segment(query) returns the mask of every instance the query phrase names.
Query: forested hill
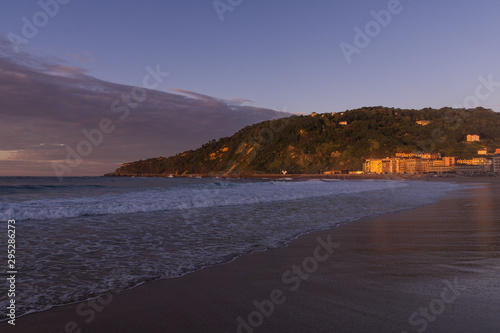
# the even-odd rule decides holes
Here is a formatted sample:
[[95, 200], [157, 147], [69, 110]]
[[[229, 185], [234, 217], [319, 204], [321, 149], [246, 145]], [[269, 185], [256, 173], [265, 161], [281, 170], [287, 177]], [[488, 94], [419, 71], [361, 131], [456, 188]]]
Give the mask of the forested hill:
[[[406, 110], [382, 107], [367, 107], [340, 113], [315, 114], [304, 116], [294, 116], [260, 123], [245, 127], [232, 136], [210, 141], [198, 149], [184, 152], [175, 156], [154, 158], [124, 164], [113, 173], [107, 175], [116, 176], [147, 175], [177, 175], [202, 174], [207, 175], [242, 174], [277, 174], [284, 170], [291, 174], [303, 173], [312, 174], [341, 169], [360, 170], [365, 159], [389, 157], [398, 152], [426, 151], [465, 158], [477, 157], [477, 150], [487, 146], [489, 152], [500, 146], [500, 114], [483, 108], [469, 109], [458, 109], [444, 108], [440, 109]], [[475, 143], [465, 143], [468, 134], [479, 134], [482, 141]]]

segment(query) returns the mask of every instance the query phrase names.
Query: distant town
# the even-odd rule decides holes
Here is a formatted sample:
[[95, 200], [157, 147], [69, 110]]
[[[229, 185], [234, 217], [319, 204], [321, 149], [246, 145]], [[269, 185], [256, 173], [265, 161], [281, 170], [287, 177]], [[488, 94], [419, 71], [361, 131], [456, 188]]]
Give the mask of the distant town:
[[[433, 173], [479, 174], [486, 173], [496, 173], [500, 172], [500, 148], [497, 148], [495, 153], [488, 153], [487, 149], [480, 149], [477, 153], [480, 157], [469, 159], [464, 159], [454, 156], [440, 156], [442, 154], [421, 152], [405, 153], [397, 153], [396, 156], [379, 159], [367, 159], [363, 165], [363, 171], [348, 172], [352, 173], [381, 174], [410, 174]], [[471, 134], [467, 136], [467, 142], [480, 142], [480, 135]]]

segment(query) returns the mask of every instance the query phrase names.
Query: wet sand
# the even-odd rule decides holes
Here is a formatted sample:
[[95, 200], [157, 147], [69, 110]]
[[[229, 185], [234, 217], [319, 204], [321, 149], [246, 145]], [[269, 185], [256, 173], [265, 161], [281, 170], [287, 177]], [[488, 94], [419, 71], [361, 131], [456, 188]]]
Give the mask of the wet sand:
[[477, 188], [454, 192], [436, 204], [398, 213], [360, 220], [331, 229], [305, 235], [291, 242], [288, 247], [245, 256], [225, 265], [205, 269], [181, 278], [157, 281], [94, 301], [61, 307], [17, 318], [15, 327], [0, 322], [0, 332], [135, 332], [423, 332], [500, 332], [500, 182], [489, 182]]

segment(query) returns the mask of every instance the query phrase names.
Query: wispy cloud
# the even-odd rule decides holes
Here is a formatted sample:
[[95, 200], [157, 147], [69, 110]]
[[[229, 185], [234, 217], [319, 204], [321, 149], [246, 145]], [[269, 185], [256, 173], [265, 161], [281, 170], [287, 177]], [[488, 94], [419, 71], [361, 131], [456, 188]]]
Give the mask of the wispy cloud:
[[170, 89], [170, 90], [181, 93], [192, 98], [203, 101], [228, 105], [241, 105], [250, 103], [254, 103], [253, 101], [248, 99], [242, 98], [218, 98], [198, 93], [182, 89]]
[[11, 150], [0, 150], [0, 161], [12, 159], [10, 158], [15, 155], [19, 151]]
[[242, 98], [226, 98], [228, 99], [224, 99], [229, 103], [235, 105], [239, 105], [251, 103], [255, 103], [251, 100]]
[[182, 89], [170, 89], [173, 91], [179, 92], [183, 94], [194, 98], [199, 100], [210, 101], [220, 101], [220, 99], [210, 96], [194, 92]]
[[75, 53], [68, 53], [70, 57], [74, 58], [73, 59], [82, 63], [94, 63], [96, 60], [97, 59], [93, 52], [87, 51], [85, 51], [79, 54]]
[[45, 72], [46, 74], [58, 76], [69, 77], [75, 77], [83, 75], [87, 72], [85, 69], [79, 67], [71, 66], [58, 65], [54, 65], [51, 69]]

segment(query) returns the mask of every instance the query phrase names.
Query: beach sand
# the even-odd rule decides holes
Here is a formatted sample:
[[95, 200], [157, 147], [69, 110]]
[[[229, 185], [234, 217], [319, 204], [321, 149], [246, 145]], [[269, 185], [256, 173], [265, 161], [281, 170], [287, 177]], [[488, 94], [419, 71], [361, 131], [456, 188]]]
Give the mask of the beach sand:
[[[135, 332], [394, 332], [500, 332], [500, 182], [483, 184], [475, 183], [475, 188], [453, 192], [438, 203], [415, 209], [356, 221], [331, 229], [302, 236], [290, 243], [288, 247], [244, 256], [228, 264], [208, 268], [180, 278], [156, 281], [94, 301], [56, 308], [18, 318], [14, 327], [1, 322], [0, 332]], [[340, 246], [325, 246], [329, 241]]]

